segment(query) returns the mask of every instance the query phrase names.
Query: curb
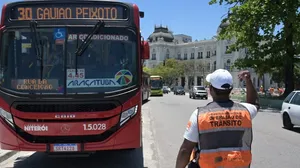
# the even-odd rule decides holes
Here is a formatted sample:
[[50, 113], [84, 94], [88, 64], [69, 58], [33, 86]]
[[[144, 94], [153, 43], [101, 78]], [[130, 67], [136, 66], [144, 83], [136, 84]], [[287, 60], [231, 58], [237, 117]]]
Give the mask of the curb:
[[259, 109], [259, 112], [272, 113], [280, 113], [280, 110], [279, 109], [271, 108], [263, 108]]
[[[267, 112], [276, 113], [280, 113], [280, 110], [282, 109], [272, 108], [271, 108], [267, 106], [261, 106], [261, 109], [260, 107], [259, 112]], [[230, 99], [233, 101], [238, 103], [242, 103], [245, 101], [234, 99]]]
[[6, 160], [19, 152], [20, 151], [11, 151], [7, 152], [3, 155], [0, 156], [0, 163]]

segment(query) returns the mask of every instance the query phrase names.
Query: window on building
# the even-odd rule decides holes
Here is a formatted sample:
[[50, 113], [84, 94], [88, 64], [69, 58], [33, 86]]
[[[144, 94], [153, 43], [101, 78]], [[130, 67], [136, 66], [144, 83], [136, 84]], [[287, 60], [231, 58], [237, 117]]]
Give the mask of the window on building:
[[227, 61], [228, 66], [229, 65], [231, 64], [231, 60], [229, 58]]
[[156, 53], [152, 54], [152, 60], [156, 60], [156, 54], [154, 54]]
[[210, 72], [210, 63], [207, 63], [207, 71]]
[[169, 49], [167, 49], [166, 54], [166, 59], [169, 59], [170, 57]]
[[210, 58], [210, 51], [207, 51], [207, 54], [206, 58]]
[[187, 53], [185, 53], [184, 56], [184, 60], [187, 60]]
[[216, 69], [216, 61], [214, 61], [213, 66], [213, 71], [217, 70]]
[[191, 59], [194, 59], [194, 53], [191, 53]]
[[156, 50], [154, 48], [152, 51], [151, 60], [156, 60]]
[[213, 52], [212, 56], [216, 56], [216, 50], [214, 51]]
[[181, 53], [178, 53], [177, 55], [177, 59], [180, 60], [181, 60]]
[[203, 52], [198, 52], [198, 57], [196, 58], [201, 59], [203, 58]]

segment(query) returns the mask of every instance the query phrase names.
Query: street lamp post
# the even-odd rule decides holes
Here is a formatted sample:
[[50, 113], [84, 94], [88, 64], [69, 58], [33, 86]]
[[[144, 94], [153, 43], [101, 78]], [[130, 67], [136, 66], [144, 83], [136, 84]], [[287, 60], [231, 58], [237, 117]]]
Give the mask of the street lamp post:
[[202, 70], [202, 74], [203, 74], [202, 79], [203, 87], [204, 85], [204, 74], [205, 76], [204, 72], [204, 68], [206, 67], [203, 67]]

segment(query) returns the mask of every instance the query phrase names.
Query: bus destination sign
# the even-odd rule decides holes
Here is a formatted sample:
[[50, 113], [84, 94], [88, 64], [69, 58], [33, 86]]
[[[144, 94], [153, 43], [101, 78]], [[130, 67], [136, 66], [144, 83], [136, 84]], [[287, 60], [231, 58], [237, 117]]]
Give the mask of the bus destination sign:
[[99, 19], [112, 20], [127, 19], [127, 11], [124, 6], [112, 5], [97, 5], [97, 3], [89, 4], [69, 4], [62, 5], [62, 4], [57, 5], [55, 4], [36, 4], [28, 5], [30, 4], [22, 5], [18, 5], [12, 8], [10, 15], [11, 20], [40, 20], [63, 19]]

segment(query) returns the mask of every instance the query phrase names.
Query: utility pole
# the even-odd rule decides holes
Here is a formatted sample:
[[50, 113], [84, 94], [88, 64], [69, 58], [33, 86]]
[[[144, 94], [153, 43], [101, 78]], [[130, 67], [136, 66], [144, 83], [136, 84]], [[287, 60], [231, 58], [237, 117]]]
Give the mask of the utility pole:
[[204, 85], [204, 68], [206, 67], [203, 67], [202, 70], [202, 75], [203, 73], [202, 79], [203, 87]]

